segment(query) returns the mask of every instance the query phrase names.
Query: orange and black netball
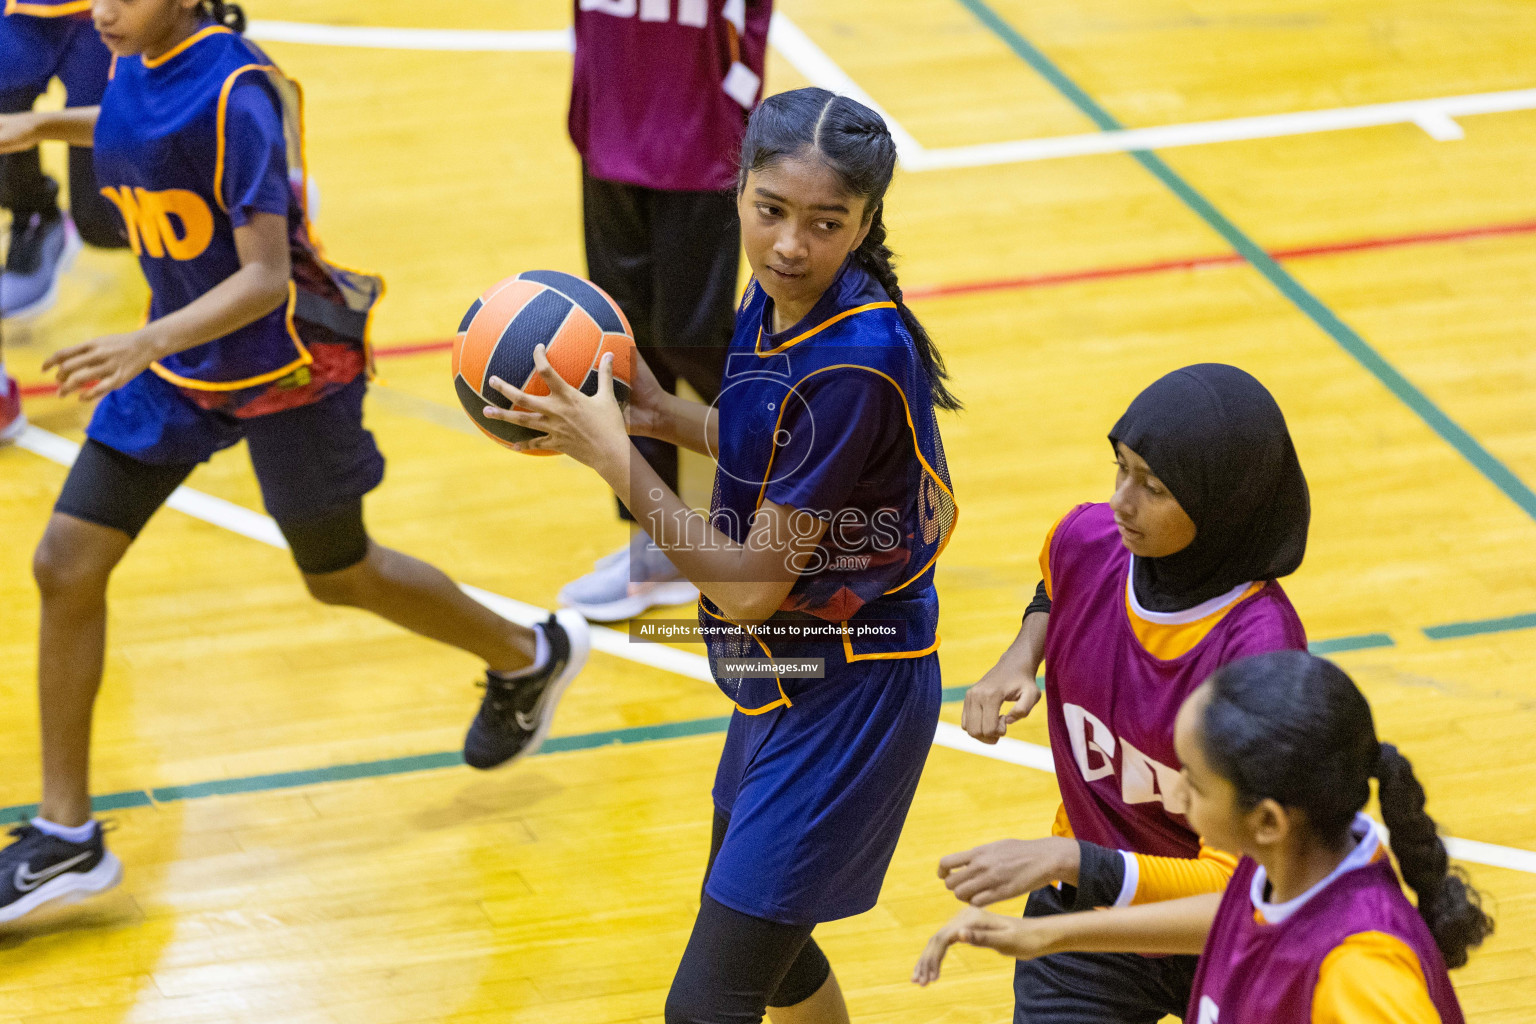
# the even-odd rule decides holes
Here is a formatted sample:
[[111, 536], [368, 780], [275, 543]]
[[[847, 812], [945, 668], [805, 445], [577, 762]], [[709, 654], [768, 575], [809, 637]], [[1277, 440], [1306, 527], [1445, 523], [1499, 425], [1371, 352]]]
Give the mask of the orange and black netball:
[[[536, 372], [533, 351], [538, 344], [546, 345], [546, 359], [563, 379], [586, 394], [596, 395], [599, 363], [604, 353], [613, 352], [613, 389], [620, 402], [627, 399], [634, 369], [635, 351], [632, 331], [622, 311], [610, 296], [589, 281], [559, 271], [533, 270], [509, 277], [488, 288], [473, 302], [461, 321], [452, 351], [452, 370], [456, 393], [467, 414], [487, 437], [507, 447], [542, 436], [539, 431], [484, 416], [485, 405], [508, 409], [512, 403], [487, 384], [494, 376], [531, 395], [546, 395], [550, 391]], [[534, 450], [526, 454], [557, 454]]]

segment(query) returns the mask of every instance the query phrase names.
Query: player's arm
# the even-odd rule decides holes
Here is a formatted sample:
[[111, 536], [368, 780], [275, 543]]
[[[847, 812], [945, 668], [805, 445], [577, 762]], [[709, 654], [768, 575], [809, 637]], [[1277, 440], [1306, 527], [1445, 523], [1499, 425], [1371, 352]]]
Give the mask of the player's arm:
[[56, 111], [32, 111], [0, 116], [0, 154], [19, 152], [31, 149], [43, 141], [61, 141], [77, 147], [92, 147], [95, 124], [100, 111], [99, 106], [70, 108]]
[[56, 352], [43, 365], [43, 370], [57, 369], [60, 395], [81, 391], [82, 399], [93, 399], [126, 383], [157, 360], [225, 336], [253, 322], [287, 301], [291, 271], [287, 219], [277, 214], [255, 213], [233, 232], [241, 265], [238, 271], [183, 308], [129, 333], [103, 336]]
[[[1059, 520], [1047, 534], [1039, 556], [1042, 578], [1035, 597], [1026, 609], [1018, 634], [995, 666], [967, 691], [962, 712], [962, 726], [969, 735], [985, 743], [995, 743], [1004, 736], [1009, 726], [1028, 715], [1039, 700], [1041, 691], [1036, 687], [1036, 679], [1044, 654], [1053, 591], [1050, 558], [1052, 542], [1063, 520]], [[1014, 705], [1005, 716], [1002, 712], [1002, 704], [1012, 701]]]
[[541, 431], [545, 434], [515, 447], [563, 452], [597, 471], [684, 576], [694, 583], [732, 621], [745, 624], [764, 621], [781, 606], [826, 531], [827, 523], [814, 514], [767, 501], [756, 512], [744, 544], [713, 526], [708, 517], [688, 507], [635, 449], [627, 434], [624, 416], [612, 393], [612, 354], [606, 354], [600, 363], [597, 394], [590, 398], [561, 378], [548, 362], [542, 344], [534, 348], [535, 369], [551, 392], [544, 396], [531, 395], [493, 376], [489, 383], [517, 408], [486, 407], [484, 415]]
[[930, 940], [913, 972], [913, 981], [923, 986], [937, 979], [944, 954], [950, 946], [958, 942], [989, 948], [1016, 959], [1030, 959], [1061, 952], [1117, 952], [1150, 955], [1200, 954], [1222, 901], [1220, 894], [1209, 894], [1154, 905], [1054, 915], [1040, 918], [1021, 918], [996, 914], [974, 907], [965, 908]]
[[630, 398], [624, 410], [626, 428], [631, 435], [650, 437], [712, 457], [718, 452], [718, 414], [714, 407], [673, 395], [662, 389], [642, 356], [637, 352]]

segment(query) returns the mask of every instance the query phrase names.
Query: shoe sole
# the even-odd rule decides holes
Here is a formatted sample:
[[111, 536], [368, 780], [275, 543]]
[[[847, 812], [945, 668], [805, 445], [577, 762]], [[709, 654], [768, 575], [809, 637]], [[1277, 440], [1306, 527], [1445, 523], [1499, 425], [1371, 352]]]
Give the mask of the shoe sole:
[[642, 593], [604, 604], [590, 604], [566, 601], [566, 607], [580, 613], [588, 622], [607, 623], [632, 619], [653, 607], [691, 605], [697, 601], [700, 592], [689, 582], [676, 582], [655, 585]]
[[120, 883], [122, 876], [122, 864], [115, 855], [108, 850], [96, 867], [87, 872], [69, 872], [52, 879], [0, 910], [0, 924], [16, 921], [45, 905], [57, 901], [67, 904], [110, 890]]
[[21, 320], [37, 316], [45, 312], [53, 306], [57, 299], [60, 282], [65, 273], [69, 270], [83, 247], [83, 243], [76, 231], [70, 230], [67, 236], [65, 248], [61, 253], [57, 269], [48, 288], [42, 296], [27, 305], [3, 314], [5, 320]]
[[563, 609], [555, 612], [556, 622], [565, 630], [570, 647], [567, 663], [555, 680], [545, 689], [537, 706], [538, 724], [529, 742], [515, 755], [491, 770], [505, 768], [535, 754], [541, 747], [551, 729], [559, 701], [566, 690], [583, 669], [590, 655], [591, 643], [587, 621], [578, 614]]

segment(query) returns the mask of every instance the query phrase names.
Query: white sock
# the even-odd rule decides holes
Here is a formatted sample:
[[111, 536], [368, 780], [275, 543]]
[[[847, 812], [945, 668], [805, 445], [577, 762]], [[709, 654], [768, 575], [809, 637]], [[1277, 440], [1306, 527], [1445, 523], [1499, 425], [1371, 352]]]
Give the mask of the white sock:
[[43, 833], [77, 844], [89, 842], [95, 834], [97, 823], [93, 820], [87, 821], [84, 825], [73, 827], [64, 826], [40, 817], [32, 817], [31, 824]]
[[536, 640], [536, 648], [533, 663], [524, 669], [508, 672], [499, 672], [492, 670], [492, 674], [502, 679], [513, 679], [537, 673], [546, 667], [550, 658], [550, 645], [545, 633], [544, 624], [538, 624], [533, 627]]

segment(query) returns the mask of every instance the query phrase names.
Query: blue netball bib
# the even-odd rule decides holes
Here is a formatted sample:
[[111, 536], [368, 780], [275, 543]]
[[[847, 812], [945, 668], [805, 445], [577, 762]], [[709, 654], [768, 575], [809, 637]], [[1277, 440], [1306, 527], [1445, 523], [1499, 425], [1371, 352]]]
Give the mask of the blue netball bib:
[[[932, 584], [933, 567], [954, 526], [957, 513], [924, 368], [894, 303], [875, 280], [850, 260], [807, 318], [781, 334], [771, 334], [771, 299], [753, 282], [742, 301], [718, 404], [720, 445], [711, 514], [715, 527], [744, 543], [757, 511], [766, 501], [791, 508], [795, 530], [825, 523], [822, 539], [779, 611], [762, 625], [732, 623], [707, 597], [700, 600], [700, 623], [713, 659], [761, 657], [821, 658], [829, 680], [860, 660], [920, 657], [936, 649], [938, 603]], [[774, 675], [726, 676], [717, 673], [717, 682], [741, 710], [753, 714], [792, 704], [797, 682]]]
[[150, 320], [172, 314], [207, 293], [241, 269], [234, 232], [257, 213], [277, 214], [288, 219], [294, 270], [287, 304], [220, 339], [171, 356], [153, 365], [152, 371], [193, 395], [256, 395], [264, 384], [301, 379], [313, 360], [295, 318], [342, 328], [341, 334], [363, 346], [367, 315], [383, 289], [377, 277], [338, 269], [322, 261], [310, 237], [302, 199], [303, 171], [298, 90], [256, 46], [226, 27], [209, 25], [160, 58], [119, 58], [103, 100], [94, 138], [95, 170], [102, 192], [121, 212], [128, 238], [152, 290]]

